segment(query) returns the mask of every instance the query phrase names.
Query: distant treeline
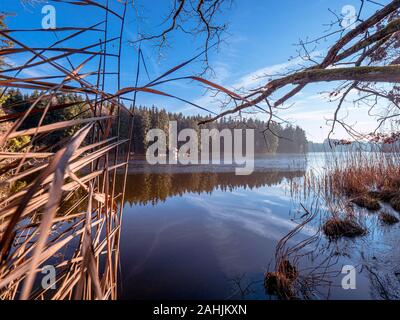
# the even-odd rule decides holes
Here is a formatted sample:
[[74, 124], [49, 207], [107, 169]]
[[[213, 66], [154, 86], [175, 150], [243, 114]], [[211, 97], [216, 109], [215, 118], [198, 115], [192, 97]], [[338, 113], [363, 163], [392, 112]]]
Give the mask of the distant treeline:
[[[37, 100], [43, 92], [35, 91], [30, 94], [23, 94], [20, 90], [10, 89], [5, 94], [0, 105], [0, 115], [18, 113], [23, 113], [29, 108], [33, 106], [33, 109], [44, 109], [52, 104], [48, 98]], [[89, 107], [78, 94], [72, 94], [57, 95], [57, 103], [70, 106], [62, 109], [48, 111], [42, 121], [42, 125], [54, 123], [61, 121], [65, 121], [77, 118], [89, 117]], [[78, 127], [70, 127], [65, 130], [55, 131], [50, 134], [39, 135], [35, 140], [33, 144], [36, 146], [54, 146], [64, 138], [69, 136], [75, 132]], [[32, 112], [23, 122], [18, 130], [33, 128], [37, 127], [42, 117], [42, 112]], [[24, 136], [10, 141], [17, 147], [29, 141], [30, 137]], [[0, 129], [7, 124], [8, 123], [0, 123]]]
[[349, 144], [344, 144], [339, 140], [331, 139], [330, 143], [327, 138], [323, 143], [308, 142], [308, 152], [333, 152], [331, 151], [340, 152], [358, 151], [373, 152], [400, 152], [400, 141], [385, 144], [381, 143], [360, 141], [356, 141]]
[[[266, 130], [267, 126], [266, 122], [256, 119], [239, 119], [230, 117], [224, 118], [218, 121], [199, 126], [198, 123], [208, 118], [200, 115], [188, 116], [178, 113], [169, 113], [165, 109], [153, 107], [136, 107], [134, 111], [134, 118], [133, 137], [131, 151], [137, 154], [144, 154], [150, 143], [146, 141], [146, 133], [153, 128], [159, 128], [168, 134], [169, 121], [177, 121], [178, 132], [183, 129], [191, 128], [197, 131], [200, 136], [200, 129], [255, 129], [255, 152], [260, 154], [267, 153], [306, 153], [308, 149], [308, 143], [304, 130], [297, 126], [283, 126], [277, 123], [272, 123], [270, 127], [272, 132]], [[57, 103], [69, 106], [62, 109], [48, 111], [41, 125], [78, 118], [87, 117], [90, 106], [79, 95], [73, 94], [57, 95]], [[18, 90], [9, 90], [3, 103], [2, 108], [5, 113], [23, 112], [27, 110], [42, 93], [35, 91], [29, 95], [23, 94]], [[67, 130], [55, 132], [42, 138], [34, 144], [52, 145], [74, 132], [76, 128], [72, 127]], [[25, 119], [20, 129], [36, 128], [42, 115], [41, 113], [35, 113]], [[128, 132], [130, 117], [123, 115], [120, 120], [120, 128], [122, 136], [128, 137]], [[34, 107], [43, 110], [49, 103], [48, 99], [42, 99]], [[118, 125], [114, 125], [112, 130], [116, 130]], [[225, 146], [222, 140], [221, 149]]]
[[[169, 121], [176, 121], [178, 131], [190, 128], [195, 130], [200, 138], [200, 129], [215, 129], [219, 130], [228, 129], [255, 129], [255, 152], [260, 154], [265, 153], [306, 153], [308, 144], [305, 132], [300, 127], [288, 126], [284, 127], [274, 122], [271, 127], [272, 132], [266, 130], [267, 126], [266, 122], [256, 119], [243, 119], [239, 120], [231, 117], [224, 118], [218, 121], [212, 122], [200, 126], [197, 124], [208, 118], [200, 115], [190, 116], [186, 116], [181, 113], [170, 113], [163, 109], [142, 107], [134, 108], [134, 123], [133, 127], [134, 137], [132, 144], [132, 152], [139, 154], [144, 154], [146, 149], [151, 142], [146, 141], [146, 135], [149, 130], [153, 128], [159, 128], [168, 134], [169, 125]], [[128, 119], [122, 119], [122, 128], [128, 129]], [[224, 144], [221, 140], [221, 149], [224, 149]]]

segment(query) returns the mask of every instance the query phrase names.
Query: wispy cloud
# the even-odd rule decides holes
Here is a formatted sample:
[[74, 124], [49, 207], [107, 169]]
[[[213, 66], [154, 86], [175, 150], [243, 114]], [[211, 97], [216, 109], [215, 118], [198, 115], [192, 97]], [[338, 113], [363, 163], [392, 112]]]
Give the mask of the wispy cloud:
[[[245, 74], [238, 79], [232, 81], [232, 73], [228, 64], [221, 62], [215, 62], [214, 69], [216, 77], [212, 80], [225, 87], [237, 90], [249, 90], [265, 84], [270, 77], [286, 73], [296, 68], [298, 68], [305, 63], [304, 59], [297, 57], [285, 62], [267, 66], [258, 69]], [[210, 108], [219, 106], [218, 100], [213, 97], [207, 96], [202, 96], [195, 99], [194, 102], [205, 107]], [[310, 58], [315, 58], [321, 54], [320, 50], [310, 53]]]
[[[41, 77], [48, 76], [50, 73], [54, 73], [54, 68], [51, 67], [47, 65], [43, 65], [38, 67], [32, 68], [26, 68], [21, 71], [21, 75], [23, 76], [36, 78], [37, 77]], [[8, 57], [6, 57], [6, 63], [13, 67], [20, 66], [24, 64], [26, 62], [20, 62], [12, 58]]]
[[[263, 67], [248, 73], [235, 80], [232, 79], [232, 73], [228, 64], [221, 62], [216, 62], [213, 67], [215, 74], [213, 81], [227, 88], [230, 88], [234, 90], [249, 90], [266, 83], [268, 77], [285, 73], [296, 67], [298, 67], [306, 61], [299, 57], [290, 60], [286, 62]], [[193, 99], [193, 102], [206, 108], [214, 110], [217, 110], [221, 104], [219, 100], [212, 96], [206, 94]], [[321, 52], [316, 51], [311, 54], [311, 57], [317, 57]], [[185, 111], [193, 109], [188, 107]]]
[[[294, 104], [290, 109], [286, 110], [280, 111], [278, 115], [294, 124], [300, 125], [306, 132], [309, 139], [319, 142], [325, 139], [331, 127], [331, 122], [326, 120], [332, 119], [340, 95], [335, 97], [333, 102], [327, 87], [324, 92], [324, 86], [317, 86], [310, 86], [309, 89], [298, 94], [291, 100]], [[283, 74], [298, 68], [305, 64], [304, 60], [300, 58], [296, 58], [285, 62], [267, 66], [245, 74], [236, 80], [232, 80], [232, 72], [226, 64], [220, 64], [221, 77], [216, 82], [224, 86], [233, 90], [237, 90], [241, 89], [245, 91], [254, 88], [265, 85], [271, 76], [276, 75]], [[374, 124], [374, 119], [368, 116], [365, 110], [355, 110], [352, 101], [358, 97], [358, 91], [352, 90], [348, 95], [340, 113], [340, 117], [345, 117], [349, 123], [353, 123], [355, 127], [361, 131], [368, 131]], [[219, 113], [221, 104], [216, 98], [209, 95], [205, 95], [193, 100], [195, 103]], [[347, 133], [339, 127], [335, 129], [336, 137], [346, 137]], [[316, 51], [311, 54], [312, 59], [320, 56], [322, 52]], [[260, 114], [251, 116], [261, 119], [266, 115]], [[188, 107], [185, 111], [191, 111], [192, 107]]]
[[[305, 60], [301, 57], [297, 57], [290, 60], [286, 62], [272, 65], [264, 67], [249, 73], [240, 78], [240, 80], [232, 85], [233, 87], [238, 88], [250, 89], [254, 87], [258, 86], [266, 82], [266, 78], [289, 72], [292, 69], [300, 66], [305, 64]], [[315, 51], [310, 54], [310, 58], [314, 58], [320, 55], [322, 53], [319, 51]]]

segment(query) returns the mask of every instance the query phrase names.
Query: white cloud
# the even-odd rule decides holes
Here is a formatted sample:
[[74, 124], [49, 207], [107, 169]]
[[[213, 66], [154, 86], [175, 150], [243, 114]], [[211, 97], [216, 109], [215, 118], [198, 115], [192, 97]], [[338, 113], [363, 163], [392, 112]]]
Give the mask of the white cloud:
[[[256, 87], [266, 83], [266, 78], [272, 76], [281, 74], [286, 73], [292, 69], [301, 65], [305, 63], [304, 59], [297, 57], [286, 62], [273, 65], [261, 68], [255, 71], [251, 72], [240, 78], [240, 80], [232, 85], [233, 87], [238, 88], [251, 89], [252, 87]], [[314, 58], [320, 55], [322, 53], [319, 51], [315, 51], [310, 54], [311, 58]]]
[[[55, 70], [50, 67], [51, 66], [45, 65], [40, 65], [40, 66], [33, 68], [26, 68], [21, 71], [21, 75], [28, 77], [32, 77], [34, 78], [39, 77], [43, 77], [48, 76], [51, 70]], [[23, 65], [26, 61], [21, 60], [21, 62], [15, 60], [9, 57], [6, 57], [6, 63], [7, 63], [13, 67], [15, 67]]]
[[[215, 63], [214, 69], [216, 77], [213, 81], [227, 88], [231, 88], [235, 90], [241, 89], [248, 90], [262, 85], [266, 83], [266, 77], [280, 74], [288, 72], [293, 68], [298, 67], [306, 62], [302, 58], [298, 57], [285, 62], [261, 68], [251, 72], [241, 77], [236, 81], [228, 81], [231, 76], [231, 72], [228, 65], [226, 63], [220, 62]], [[216, 98], [206, 94], [193, 100], [193, 102], [208, 109], [215, 110], [221, 105]], [[321, 54], [318, 50], [310, 54], [311, 58], [314, 58]], [[192, 109], [190, 107], [184, 111]]]
[[[290, 100], [295, 103], [290, 109], [278, 112], [279, 116], [290, 121], [294, 124], [301, 126], [306, 132], [308, 138], [313, 141], [320, 142], [326, 138], [331, 128], [330, 123], [327, 124], [327, 119], [332, 119], [339, 100], [341, 96], [339, 95], [332, 98], [328, 87], [323, 91], [324, 86], [320, 85], [310, 86], [309, 91], [302, 91]], [[296, 58], [289, 61], [261, 68], [246, 74], [235, 81], [229, 81], [231, 73], [227, 64], [219, 64], [221, 75], [217, 83], [233, 90], [243, 89], [247, 90], [267, 84], [268, 76], [283, 74], [300, 66], [306, 63], [300, 58]], [[340, 117], [346, 117], [347, 122], [353, 124], [360, 131], [370, 131], [372, 127], [376, 124], [373, 118], [369, 117], [367, 111], [363, 108], [355, 108], [352, 101], [358, 98], [358, 91], [352, 90], [348, 95], [340, 113]], [[220, 103], [213, 97], [208, 94], [195, 98], [195, 103], [205, 108], [220, 112]], [[337, 126], [335, 133], [335, 138], [346, 138], [347, 134], [343, 129]], [[310, 55], [313, 59], [321, 55], [321, 52], [315, 51]], [[251, 116], [261, 119], [264, 115], [259, 114]]]

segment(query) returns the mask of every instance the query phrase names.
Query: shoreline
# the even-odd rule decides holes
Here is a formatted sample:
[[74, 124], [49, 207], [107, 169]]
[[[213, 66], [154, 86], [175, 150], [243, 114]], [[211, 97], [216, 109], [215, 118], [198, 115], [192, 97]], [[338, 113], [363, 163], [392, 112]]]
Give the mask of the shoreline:
[[[228, 164], [189, 164], [185, 165], [181, 164], [156, 164], [152, 165], [147, 162], [144, 157], [134, 159], [129, 161], [129, 165], [128, 174], [149, 173], [208, 173], [235, 173], [235, 169], [239, 168], [243, 168], [244, 165]], [[254, 170], [252, 174], [259, 172], [288, 172], [305, 171], [307, 168], [307, 159], [304, 155], [294, 154], [290, 157], [286, 154], [285, 155], [267, 156], [259, 157], [254, 160]]]

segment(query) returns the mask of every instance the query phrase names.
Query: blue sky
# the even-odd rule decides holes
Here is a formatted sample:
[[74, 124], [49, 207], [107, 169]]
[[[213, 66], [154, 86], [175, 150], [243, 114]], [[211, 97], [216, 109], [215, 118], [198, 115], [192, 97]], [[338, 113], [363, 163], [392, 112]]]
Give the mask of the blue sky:
[[[213, 51], [210, 55], [210, 65], [215, 69], [215, 76], [212, 80], [232, 89], [251, 88], [259, 84], [266, 83], [266, 79], [258, 78], [268, 73], [284, 72], [288, 68], [298, 67], [299, 59], [288, 60], [297, 54], [299, 40], [319, 37], [329, 27], [325, 26], [335, 17], [327, 9], [331, 9], [339, 14], [345, 5], [359, 6], [360, 0], [304, 0], [300, 1], [290, 0], [236, 0], [231, 9], [221, 14], [221, 20], [228, 22], [229, 28], [218, 51]], [[129, 6], [125, 29], [122, 65], [122, 86], [133, 86], [136, 72], [137, 49], [127, 41], [136, 39], [138, 30], [144, 31], [149, 34], [156, 33], [166, 26], [161, 24], [168, 11], [171, 0], [136, 0], [133, 8]], [[335, 85], [310, 85], [303, 92], [292, 99], [289, 104], [295, 103], [290, 109], [279, 112], [280, 116], [304, 128], [309, 139], [313, 141], [321, 141], [326, 138], [330, 128], [326, 123], [326, 118], [331, 118], [336, 105], [327, 101], [325, 92]], [[151, 78], [155, 78], [164, 71], [194, 56], [201, 51], [202, 39], [197, 39], [179, 32], [173, 32], [168, 39], [168, 48], [164, 48], [160, 53], [153, 43], [143, 43], [143, 50]], [[10, 29], [29, 28], [40, 28], [43, 15], [41, 9], [45, 3], [23, 7], [17, 0], [0, 0], [2, 11], [17, 14], [8, 18], [7, 22]], [[99, 10], [61, 4], [52, 2], [57, 12], [57, 26], [88, 26], [103, 20]], [[219, 104], [199, 86], [189, 82], [182, 81], [164, 85], [160, 89], [197, 103], [206, 108], [218, 111]], [[137, 103], [148, 106], [153, 105], [188, 114], [204, 113], [194, 107], [179, 101], [147, 94], [139, 94]], [[342, 117], [348, 114], [348, 121], [361, 130], [368, 132], [373, 129], [374, 119], [367, 116], [364, 109], [356, 109], [349, 102], [343, 110]], [[15, 33], [19, 40], [34, 47], [46, 47], [56, 40], [53, 33], [32, 33], [28, 36], [24, 33]], [[95, 43], [101, 35], [93, 32], [83, 35], [67, 45], [82, 47]], [[26, 77], [58, 73], [50, 67], [39, 67], [23, 73]], [[192, 75], [198, 73], [202, 66], [199, 61], [179, 71], [178, 76]], [[319, 44], [313, 51], [316, 59], [322, 55], [331, 42], [327, 41]], [[110, 19], [110, 37], [117, 36], [119, 28], [117, 19]], [[116, 91], [116, 78], [109, 75], [106, 84], [107, 91]], [[10, 57], [12, 63], [20, 63], [31, 57], [26, 54], [17, 54]], [[98, 60], [85, 65], [85, 71], [96, 71]], [[115, 70], [116, 66], [114, 58], [108, 58], [108, 70]], [[335, 131], [335, 137], [340, 138], [345, 137], [345, 133], [339, 129]], [[141, 75], [141, 84], [146, 84], [147, 77], [143, 71]], [[115, 0], [113, 6], [117, 11], [122, 6]], [[65, 59], [58, 62], [67, 67], [68, 63]], [[116, 45], [110, 44], [110, 49], [116, 51]], [[257, 114], [259, 118], [266, 118], [266, 114]], [[368, 10], [377, 10], [377, 6], [371, 6]], [[73, 60], [76, 65], [83, 61]], [[46, 56], [55, 55], [50, 53]]]

